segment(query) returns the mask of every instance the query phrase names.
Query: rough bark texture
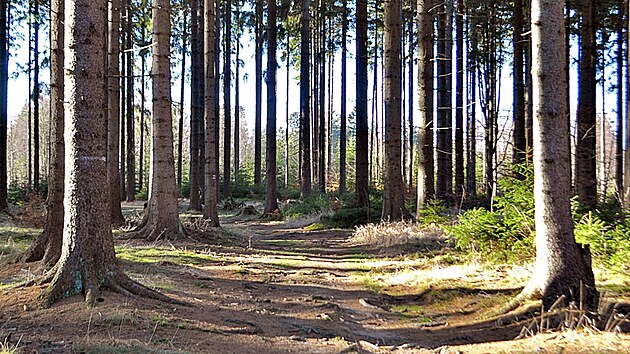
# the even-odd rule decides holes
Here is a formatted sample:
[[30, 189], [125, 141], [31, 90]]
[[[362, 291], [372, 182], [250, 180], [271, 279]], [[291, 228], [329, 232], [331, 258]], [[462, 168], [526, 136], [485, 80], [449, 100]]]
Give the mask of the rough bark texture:
[[405, 200], [401, 161], [402, 144], [401, 139], [401, 62], [400, 58], [401, 52], [401, 4], [399, 0], [385, 0], [384, 68], [385, 72], [385, 155], [385, 187], [383, 195], [383, 207], [381, 216], [382, 220], [393, 221], [409, 218], [409, 213], [405, 208]]
[[368, 147], [368, 131], [367, 104], [368, 78], [367, 61], [368, 57], [367, 48], [367, 0], [357, 0], [356, 3], [356, 100], [356, 162], [355, 185], [355, 205], [359, 207], [365, 207], [370, 205], [369, 198], [368, 184], [369, 180]]
[[311, 132], [310, 125], [310, 96], [309, 92], [310, 88], [309, 72], [310, 64], [309, 56], [310, 56], [310, 0], [301, 0], [301, 25], [300, 68], [300, 130], [299, 139], [301, 142], [301, 182], [300, 186], [301, 198], [304, 198], [310, 195], [312, 187], [311, 172], [311, 151], [310, 136]]
[[534, 109], [534, 163], [535, 181], [534, 192], [536, 213], [535, 217], [536, 233], [536, 266], [533, 276], [522, 294], [542, 296], [544, 308], [548, 309], [561, 296], [565, 297], [564, 305], [572, 302], [593, 310], [597, 303], [597, 297], [588, 248], [576, 244], [573, 234], [573, 225], [570, 207], [571, 174], [570, 152], [566, 143], [568, 132], [566, 128], [567, 110], [565, 97], [566, 91], [561, 89], [566, 83], [563, 43], [564, 29], [563, 2], [533, 0], [532, 5], [532, 33], [534, 65], [533, 69]]
[[277, 67], [276, 50], [277, 46], [276, 23], [276, 0], [268, 0], [267, 33], [268, 33], [267, 66], [267, 118], [266, 141], [266, 193], [264, 215], [271, 215], [279, 211], [277, 200], [277, 167], [276, 154], [277, 150], [276, 131], [276, 77]]
[[218, 170], [216, 167], [216, 152], [218, 147], [215, 133], [217, 129], [215, 115], [217, 108], [215, 101], [216, 91], [215, 79], [217, 74], [216, 65], [216, 5], [215, 0], [204, 0], [204, 42], [205, 84], [205, 119], [206, 123], [205, 130], [206, 141], [205, 170], [205, 201], [204, 218], [211, 220], [211, 225], [215, 227], [219, 227], [219, 221], [217, 208], [218, 194]]
[[231, 34], [232, 30], [231, 17], [231, 4], [232, 0], [225, 0], [226, 9], [225, 10], [225, 36], [224, 65], [223, 82], [224, 86], [223, 90], [224, 94], [224, 135], [223, 164], [223, 197], [226, 198], [231, 195], [230, 185], [231, 181], [231, 127], [232, 122], [231, 113], [231, 53], [232, 49], [231, 44]]
[[524, 38], [522, 38], [523, 24], [523, 0], [515, 0], [514, 6], [513, 29], [513, 46], [514, 50], [513, 73], [513, 139], [513, 163], [518, 164], [525, 161], [526, 153], [525, 116], [525, 93], [523, 79]]
[[179, 234], [179, 225], [173, 152], [173, 138], [171, 100], [170, 69], [170, 9], [168, 0], [154, 0], [153, 11], [153, 60], [152, 67], [153, 89], [152, 139], [151, 162], [151, 185], [149, 199], [143, 220], [135, 232], [130, 236], [144, 238], [151, 241], [161, 238], [173, 238]]
[[64, 99], [63, 85], [64, 39], [63, 19], [64, 15], [64, 0], [52, 0], [51, 5], [51, 49], [51, 83], [50, 88], [51, 110], [51, 163], [48, 181], [48, 188], [46, 220], [43, 231], [20, 258], [20, 262], [29, 262], [42, 261], [42, 265], [46, 268], [51, 268], [59, 259], [61, 252], [64, 214], [64, 134], [64, 109], [63, 105]]
[[0, 167], [0, 211], [4, 210], [8, 207], [7, 194], [7, 113], [8, 57], [7, 34], [7, 1], [1, 1], [0, 4], [0, 165], [3, 167]]
[[582, 18], [582, 23], [580, 35], [581, 45], [579, 72], [579, 78], [577, 118], [578, 133], [576, 151], [575, 182], [575, 188], [581, 202], [589, 209], [594, 208], [597, 202], [596, 145], [597, 128], [596, 123], [596, 63], [597, 59], [596, 38], [595, 11], [597, 0], [583, 1], [580, 7]]
[[119, 25], [120, 25], [121, 4], [120, 0], [112, 0], [109, 5], [108, 56], [108, 73], [107, 77], [108, 87], [108, 136], [107, 173], [109, 189], [110, 211], [111, 223], [113, 227], [121, 226], [124, 222], [121, 206], [121, 184], [119, 167], [120, 121], [120, 83], [119, 58], [120, 49], [119, 45], [120, 39]]
[[443, 4], [438, 7], [438, 19], [437, 28], [438, 34], [437, 55], [437, 148], [436, 193], [437, 197], [443, 200], [447, 200], [452, 197], [453, 181], [453, 154], [452, 133], [453, 129], [452, 122], [452, 5], [451, 0], [446, 0]]
[[419, 42], [418, 49], [418, 114], [419, 118], [418, 141], [418, 173], [417, 196], [417, 210], [422, 209], [428, 200], [433, 197], [435, 192], [434, 181], [433, 134], [433, 43], [434, 36], [433, 27], [433, 16], [431, 12], [433, 5], [433, 0], [418, 0], [417, 3]]
[[65, 97], [66, 139], [65, 160], [67, 167], [65, 178], [66, 193], [64, 197], [65, 213], [62, 253], [58, 263], [50, 274], [53, 280], [42, 296], [45, 305], [49, 305], [61, 299], [75, 295], [83, 294], [88, 304], [93, 305], [100, 297], [100, 288], [105, 287], [127, 294], [134, 293], [164, 299], [168, 298], [132, 281], [117, 268], [109, 218], [107, 174], [107, 143], [105, 85], [94, 85], [95, 82], [105, 82], [104, 64], [105, 60], [104, 45], [105, 13], [104, 4], [88, 0], [73, 0], [66, 5], [65, 30]]

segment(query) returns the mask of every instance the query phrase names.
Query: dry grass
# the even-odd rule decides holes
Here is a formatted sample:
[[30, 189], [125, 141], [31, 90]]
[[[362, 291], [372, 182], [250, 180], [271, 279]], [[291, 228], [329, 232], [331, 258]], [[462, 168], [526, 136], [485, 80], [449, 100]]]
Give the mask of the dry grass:
[[454, 240], [445, 234], [444, 230], [435, 225], [426, 225], [410, 222], [402, 222], [371, 224], [358, 227], [349, 241], [356, 245], [365, 245], [377, 248], [385, 248], [403, 245], [411, 245], [429, 249], [438, 249], [451, 247]]

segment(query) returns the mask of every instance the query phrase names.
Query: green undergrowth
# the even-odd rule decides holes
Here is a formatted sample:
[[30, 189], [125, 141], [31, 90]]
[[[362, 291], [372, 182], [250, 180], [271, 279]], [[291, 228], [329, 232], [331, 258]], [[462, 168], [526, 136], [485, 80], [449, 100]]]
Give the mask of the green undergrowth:
[[184, 249], [162, 248], [138, 248], [121, 246], [116, 248], [116, 251], [118, 258], [138, 263], [146, 263], [169, 262], [185, 265], [201, 265], [217, 261], [218, 257], [208, 254]]

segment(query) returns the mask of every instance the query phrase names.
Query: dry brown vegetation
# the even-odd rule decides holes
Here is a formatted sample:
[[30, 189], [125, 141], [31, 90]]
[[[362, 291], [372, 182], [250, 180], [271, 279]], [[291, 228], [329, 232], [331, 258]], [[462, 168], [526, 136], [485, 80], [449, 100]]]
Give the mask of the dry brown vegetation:
[[[25, 265], [5, 264], [23, 249], [37, 233], [37, 229], [23, 228], [10, 218], [1, 219], [0, 246], [0, 352], [166, 353], [171, 352], [211, 353], [373, 353], [380, 352], [429, 353], [629, 353], [630, 334], [623, 307], [617, 309], [618, 314], [598, 323], [595, 317], [578, 312], [540, 313], [538, 304], [533, 303], [507, 315], [497, 315], [503, 305], [517, 293], [531, 274], [529, 265], [483, 264], [469, 259], [453, 249], [448, 238], [435, 229], [409, 224], [365, 227], [357, 230], [331, 230], [309, 231], [280, 222], [225, 216], [223, 230], [211, 230], [193, 216], [181, 215], [189, 229], [188, 236], [177, 241], [152, 243], [117, 240], [117, 253], [126, 272], [134, 279], [188, 304], [184, 307], [106, 292], [105, 301], [90, 309], [78, 297], [68, 299], [50, 308], [42, 308], [37, 299], [43, 287], [11, 288], [13, 284], [38, 274], [37, 264]], [[630, 282], [627, 276], [598, 268], [597, 273], [603, 304], [627, 300], [630, 294]], [[607, 323], [610, 331], [602, 332]]]

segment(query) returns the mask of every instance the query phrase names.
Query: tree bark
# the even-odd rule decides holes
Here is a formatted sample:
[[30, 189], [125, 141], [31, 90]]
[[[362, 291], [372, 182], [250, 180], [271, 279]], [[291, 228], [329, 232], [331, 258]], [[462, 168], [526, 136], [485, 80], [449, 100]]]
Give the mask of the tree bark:
[[417, 196], [417, 210], [420, 210], [427, 204], [425, 203], [435, 195], [434, 172], [433, 137], [434, 136], [433, 127], [433, 69], [434, 65], [433, 61], [434, 57], [433, 51], [434, 43], [434, 18], [431, 12], [433, 7], [433, 0], [418, 0], [417, 3], [419, 43], [418, 48], [418, 112], [419, 118], [418, 141], [418, 173]]
[[391, 221], [400, 220], [411, 217], [405, 207], [404, 185], [402, 176], [401, 155], [401, 94], [402, 90], [401, 83], [401, 62], [400, 58], [401, 52], [401, 5], [400, 0], [385, 0], [385, 28], [384, 49], [385, 89], [384, 93], [385, 99], [385, 178], [387, 182], [384, 189], [383, 198], [382, 220]]
[[348, 15], [349, 17], [347, 0], [342, 0], [342, 33], [341, 64], [341, 90], [340, 97], [341, 101], [340, 114], [340, 139], [339, 148], [340, 180], [339, 191], [342, 195], [346, 193], [347, 169], [346, 171], [347, 148], [347, 69], [347, 45]]
[[186, 49], [187, 27], [187, 18], [188, 8], [185, 4], [182, 13], [183, 30], [182, 33], [182, 42], [181, 79], [180, 102], [178, 129], [177, 165], [177, 186], [181, 194], [182, 180], [183, 154], [183, 136], [184, 114], [184, 103], [186, 68]]
[[119, 153], [120, 141], [119, 137], [120, 131], [120, 84], [121, 78], [119, 69], [120, 47], [120, 34], [119, 30], [121, 10], [121, 4], [120, 0], [112, 0], [109, 5], [108, 56], [108, 73], [107, 77], [108, 87], [108, 124], [108, 150], [107, 159], [108, 163], [107, 172], [109, 189], [110, 211], [110, 218], [112, 226], [116, 227], [121, 226], [124, 222], [121, 206], [120, 179], [119, 160], [120, 156]]
[[206, 175], [205, 182], [205, 201], [204, 218], [210, 219], [212, 227], [219, 227], [219, 221], [217, 208], [218, 194], [218, 170], [216, 167], [218, 142], [216, 138], [217, 125], [216, 114], [217, 107], [215, 99], [217, 86], [215, 79], [217, 75], [216, 56], [217, 56], [216, 49], [217, 17], [215, 0], [204, 0], [204, 40], [205, 88], [204, 92], [206, 129], [205, 134], [206, 140], [205, 171]]
[[301, 179], [300, 190], [301, 198], [305, 198], [310, 195], [312, 186], [311, 171], [311, 150], [310, 137], [311, 133], [310, 124], [310, 96], [309, 71], [310, 65], [309, 61], [310, 51], [310, 0], [301, 0], [301, 25], [300, 68], [300, 134], [299, 138], [301, 142]]
[[[468, 59], [469, 90], [469, 100], [468, 105], [470, 109], [467, 121], [467, 157], [466, 170], [467, 190], [469, 195], [473, 197], [477, 195], [476, 165], [477, 161], [476, 140], [476, 108], [477, 106], [476, 97], [477, 78], [476, 73], [477, 71], [475, 58], [469, 56]], [[469, 24], [470, 32], [469, 36], [470, 40], [469, 47], [469, 52], [477, 50], [477, 46], [476, 31], [472, 28], [472, 24]]]
[[[520, 164], [526, 161], [527, 146], [525, 128], [525, 89], [523, 79], [523, 57], [524, 53], [523, 24], [523, 0], [515, 0], [514, 6], [513, 29], [513, 46], [514, 50], [513, 71], [513, 152], [513, 164]], [[519, 178], [524, 178], [520, 174]]]
[[62, 256], [50, 275], [53, 281], [41, 296], [46, 306], [67, 297], [83, 294], [87, 303], [92, 305], [101, 300], [100, 289], [104, 287], [126, 294], [140, 294], [164, 300], [168, 298], [134, 282], [117, 268], [108, 210], [106, 146], [107, 137], [105, 103], [105, 85], [94, 85], [95, 82], [104, 82], [105, 45], [104, 40], [105, 26], [104, 3], [85, 0], [70, 0], [66, 7], [65, 26], [65, 72], [66, 124], [65, 131], [67, 140], [65, 161], [69, 170], [65, 175], [66, 194], [64, 202], [66, 206]]
[[40, 129], [40, 111], [39, 107], [40, 95], [39, 68], [40, 70], [39, 53], [39, 30], [40, 26], [39, 5], [38, 1], [34, 0], [34, 52], [33, 58], [34, 62], [33, 83], [33, 119], [33, 188], [38, 194], [40, 191]]
[[8, 207], [7, 178], [7, 129], [8, 77], [8, 48], [7, 37], [8, 31], [7, 10], [7, 0], [0, 2], [0, 165], [3, 167], [0, 167], [0, 211], [4, 210]]
[[202, 8], [201, 0], [192, 0], [191, 4], [191, 104], [190, 127], [190, 162], [189, 173], [190, 195], [190, 210], [201, 210], [200, 181], [199, 171], [200, 159], [200, 147], [199, 134], [200, 126], [199, 121], [201, 120], [200, 113], [203, 97], [203, 93], [200, 89], [203, 84], [202, 78], [203, 76], [202, 56], [199, 43], [202, 31], [200, 27], [200, 19]]
[[456, 77], [455, 110], [455, 147], [454, 151], [455, 159], [455, 199], [456, 205], [460, 205], [462, 198], [465, 194], [464, 156], [464, 142], [463, 135], [464, 129], [463, 125], [464, 119], [464, 60], [463, 62], [464, 53], [463, 36], [464, 32], [463, 11], [464, 11], [463, 0], [457, 0], [457, 7], [455, 15], [456, 31]]
[[268, 44], [267, 49], [267, 117], [266, 142], [266, 192], [265, 207], [263, 215], [270, 216], [280, 211], [277, 201], [277, 167], [276, 154], [277, 150], [276, 131], [276, 76], [277, 66], [276, 51], [277, 45], [276, 22], [276, 0], [268, 0], [267, 33]]
[[541, 296], [546, 311], [561, 297], [565, 299], [560, 304], [566, 306], [571, 302], [587, 309], [596, 309], [598, 298], [590, 261], [590, 253], [588, 248], [577, 244], [574, 239], [570, 204], [571, 174], [570, 152], [566, 143], [567, 136], [566, 91], [562, 89], [566, 83], [563, 38], [564, 34], [563, 15], [563, 2], [532, 0], [532, 37], [534, 65], [533, 69], [534, 111], [534, 183], [536, 238], [536, 264], [533, 276], [521, 295], [529, 296], [534, 295]]
[[126, 201], [131, 202], [135, 200], [135, 140], [134, 117], [134, 79], [133, 34], [133, 19], [132, 4], [130, 0], [127, 10], [127, 19], [126, 52], [127, 62], [126, 71], [127, 69], [126, 77], [127, 83], [126, 88], [127, 92], [126, 97], [126, 126], [127, 132], [126, 147], [126, 183]]
[[257, 185], [261, 183], [262, 157], [261, 147], [262, 123], [262, 63], [263, 41], [263, 30], [262, 26], [263, 16], [263, 0], [255, 0], [255, 9], [256, 13], [255, 20], [255, 39], [256, 43], [255, 56], [255, 88], [256, 92], [255, 103], [255, 123], [254, 146], [254, 183]]
[[231, 181], [231, 127], [232, 122], [231, 113], [231, 53], [232, 49], [231, 44], [231, 7], [232, 0], [225, 0], [226, 7], [224, 15], [225, 15], [225, 38], [224, 65], [223, 82], [224, 86], [223, 90], [224, 94], [224, 138], [223, 161], [223, 194], [224, 198], [230, 197], [231, 193], [230, 187]]
[[239, 150], [240, 142], [240, 120], [241, 116], [240, 101], [240, 42], [242, 27], [240, 21], [240, 6], [241, 8], [240, 0], [237, 0], [236, 19], [235, 48], [236, 46], [235, 55], [235, 93], [234, 116], [234, 151], [233, 166], [235, 178], [238, 178], [240, 167], [240, 148]]
[[139, 226], [130, 236], [134, 237], [145, 238], [150, 241], [164, 238], [169, 239], [179, 235], [179, 223], [173, 150], [173, 138], [171, 100], [170, 47], [170, 8], [168, 0], [154, 0], [153, 11], [153, 28], [152, 32], [153, 44], [152, 51], [153, 105], [152, 128], [151, 173], [151, 185], [149, 199], [145, 212], [143, 220]]
[[437, 99], [437, 160], [436, 183], [436, 194], [439, 199], [448, 200], [452, 199], [453, 179], [453, 154], [452, 133], [453, 129], [452, 122], [452, 4], [451, 0], [446, 0], [443, 4], [439, 6], [438, 22], [437, 29], [438, 33], [437, 54], [437, 90], [438, 94]]
[[596, 142], [597, 131], [596, 122], [596, 65], [597, 59], [595, 13], [597, 1], [592, 1], [584, 1], [581, 5], [580, 10], [582, 17], [582, 24], [580, 33], [581, 47], [580, 55], [577, 118], [578, 135], [576, 151], [575, 184], [576, 192], [584, 206], [591, 210], [597, 205]]
[[48, 188], [46, 221], [42, 232], [21, 257], [20, 262], [29, 262], [42, 261], [42, 265], [47, 269], [55, 265], [59, 259], [61, 252], [64, 222], [64, 134], [64, 73], [63, 69], [64, 61], [64, 30], [63, 26], [64, 10], [64, 0], [54, 0], [51, 2], [50, 21], [51, 26], [50, 49], [51, 72], [50, 85], [51, 113], [53, 114], [51, 121], [51, 163], [48, 181]]

